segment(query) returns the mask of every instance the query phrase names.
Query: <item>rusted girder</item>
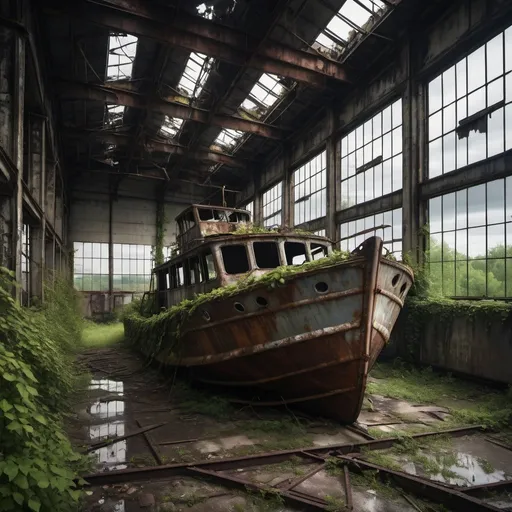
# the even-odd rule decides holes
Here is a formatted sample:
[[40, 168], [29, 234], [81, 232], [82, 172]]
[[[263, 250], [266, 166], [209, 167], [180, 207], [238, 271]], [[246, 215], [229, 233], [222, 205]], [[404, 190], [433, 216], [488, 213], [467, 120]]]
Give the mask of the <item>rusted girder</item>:
[[143, 95], [123, 89], [103, 85], [63, 80], [58, 80], [55, 85], [60, 97], [64, 99], [81, 99], [99, 101], [140, 109], [147, 109], [180, 119], [195, 121], [204, 124], [212, 123], [212, 125], [251, 133], [264, 137], [280, 140], [283, 136], [283, 130], [274, 126], [259, 122], [247, 120], [242, 118], [219, 114], [211, 116], [207, 110], [191, 107], [157, 98], [149, 100]]
[[[243, 32], [198, 16], [189, 15], [182, 12], [176, 13], [173, 9], [150, 5], [139, 0], [83, 0], [72, 2], [65, 2], [61, 0], [47, 0], [47, 4], [63, 12], [115, 30], [143, 37], [154, 39], [164, 43], [207, 55], [238, 65], [244, 65], [257, 47], [257, 39]], [[275, 41], [270, 41], [257, 50], [257, 54], [251, 59], [250, 66], [262, 71], [290, 78], [317, 87], [325, 87], [329, 80], [348, 82], [347, 72], [343, 65], [318, 54], [296, 49]]]
[[[106, 130], [98, 130], [76, 129], [65, 128], [63, 132], [64, 137], [82, 140], [96, 140], [110, 144], [114, 144], [119, 148], [131, 147], [132, 141], [130, 134]], [[221, 163], [233, 167], [244, 169], [250, 168], [250, 162], [232, 156], [221, 152], [202, 150], [195, 150], [188, 155], [191, 159], [216, 163]], [[184, 146], [167, 142], [147, 139], [143, 145], [144, 150], [148, 152], [159, 152], [168, 154], [183, 155], [187, 154], [188, 148]]]

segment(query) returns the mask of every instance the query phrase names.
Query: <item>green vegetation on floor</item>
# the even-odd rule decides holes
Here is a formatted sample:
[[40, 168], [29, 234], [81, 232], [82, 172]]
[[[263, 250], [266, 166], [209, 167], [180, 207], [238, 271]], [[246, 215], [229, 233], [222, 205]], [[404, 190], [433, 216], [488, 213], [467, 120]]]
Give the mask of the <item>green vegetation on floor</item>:
[[97, 347], [97, 348], [109, 346], [122, 341], [124, 337], [124, 328], [122, 323], [118, 322], [106, 324], [99, 324], [92, 322], [84, 322], [84, 328], [82, 334], [82, 345], [87, 348]]
[[500, 428], [508, 426], [512, 417], [512, 390], [502, 391], [455, 378], [448, 374], [440, 374], [429, 368], [425, 369], [419, 369], [401, 361], [397, 360], [393, 363], [378, 363], [370, 374], [377, 380], [368, 383], [367, 393], [424, 404], [434, 403], [449, 408], [452, 417], [443, 423], [443, 428], [474, 424], [480, 424], [489, 428]]
[[81, 493], [73, 482], [87, 461], [74, 451], [63, 429], [63, 414], [69, 410], [70, 397], [79, 382], [73, 359], [80, 342], [82, 323], [79, 313], [78, 298], [69, 281], [57, 279], [53, 286], [45, 289], [46, 299], [44, 305], [38, 309], [23, 308], [11, 296], [11, 290], [14, 283], [12, 273], [0, 267], [0, 494], [0, 511], [27, 510], [50, 512], [67, 512], [76, 508]]

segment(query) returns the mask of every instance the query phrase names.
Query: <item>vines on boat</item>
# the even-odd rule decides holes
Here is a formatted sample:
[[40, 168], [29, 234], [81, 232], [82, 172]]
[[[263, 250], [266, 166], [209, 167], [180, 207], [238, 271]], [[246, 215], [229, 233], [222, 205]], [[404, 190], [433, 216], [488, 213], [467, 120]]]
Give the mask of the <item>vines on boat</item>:
[[54, 286], [45, 290], [46, 300], [39, 310], [24, 308], [11, 297], [10, 291], [15, 284], [13, 274], [0, 266], [0, 438], [1, 442], [0, 461], [0, 510], [65, 511], [73, 510], [81, 495], [74, 480], [87, 461], [74, 451], [63, 429], [63, 413], [69, 409], [68, 400], [77, 383], [73, 352], [75, 346], [79, 344], [82, 326], [78, 308], [78, 299], [68, 280], [57, 279]]
[[125, 335], [129, 343], [135, 346], [144, 353], [152, 357], [159, 353], [163, 347], [164, 339], [168, 355], [178, 356], [180, 338], [183, 324], [201, 305], [210, 302], [222, 300], [257, 287], [266, 286], [271, 289], [285, 284], [286, 280], [302, 272], [315, 269], [326, 268], [348, 259], [351, 253], [343, 251], [335, 251], [330, 256], [300, 265], [279, 267], [261, 276], [257, 277], [249, 273], [234, 284], [228, 286], [217, 288], [207, 293], [198, 295], [193, 299], [186, 300], [159, 314], [147, 317], [142, 314], [136, 304], [127, 310], [124, 315]]

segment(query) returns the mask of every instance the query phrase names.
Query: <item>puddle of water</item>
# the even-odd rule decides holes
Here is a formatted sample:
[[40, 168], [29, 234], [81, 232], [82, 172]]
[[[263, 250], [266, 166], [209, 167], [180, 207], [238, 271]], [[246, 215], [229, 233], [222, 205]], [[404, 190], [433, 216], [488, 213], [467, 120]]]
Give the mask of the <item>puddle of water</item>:
[[94, 402], [90, 407], [88, 412], [92, 415], [104, 419], [119, 416], [124, 414], [125, 404], [123, 401], [113, 400], [114, 401], [102, 402]]
[[99, 506], [99, 510], [102, 512], [125, 512], [125, 500], [120, 500], [114, 501], [108, 498], [106, 499], [102, 498], [97, 501], [97, 503]]
[[126, 469], [128, 464], [122, 464], [126, 462], [127, 448], [127, 441], [123, 440], [108, 446], [100, 448], [92, 452], [97, 458], [97, 463], [101, 466], [103, 471], [118, 469]]
[[108, 392], [121, 394], [121, 397], [124, 393], [124, 383], [120, 381], [116, 381], [108, 379], [92, 379], [89, 388], [91, 390], [100, 389]]
[[[478, 437], [469, 438], [453, 439], [453, 448], [436, 454], [430, 453], [423, 453], [426, 457], [434, 462], [443, 470], [447, 470], [444, 476], [442, 473], [428, 476], [430, 479], [453, 485], [466, 486], [480, 485], [502, 481], [512, 477], [512, 454]], [[410, 461], [398, 459], [404, 470], [412, 475], [425, 476], [423, 468]], [[453, 463], [453, 456], [449, 458], [450, 453], [454, 455], [456, 463]], [[446, 475], [451, 472], [453, 476]]]
[[123, 436], [125, 433], [125, 426], [124, 422], [121, 421], [117, 422], [112, 422], [99, 425], [93, 425], [89, 426], [89, 435], [91, 440], [100, 441], [108, 437], [119, 436]]

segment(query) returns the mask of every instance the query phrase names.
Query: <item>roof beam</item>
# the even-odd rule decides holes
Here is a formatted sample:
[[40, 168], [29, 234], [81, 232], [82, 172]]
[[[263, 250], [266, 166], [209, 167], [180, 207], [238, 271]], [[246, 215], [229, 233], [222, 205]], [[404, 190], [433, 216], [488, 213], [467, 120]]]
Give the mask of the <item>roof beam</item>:
[[[176, 13], [173, 9], [151, 6], [140, 0], [78, 0], [71, 2], [60, 0], [47, 0], [48, 4], [67, 14], [107, 27], [113, 30], [153, 39], [170, 45], [201, 53], [235, 64], [243, 66], [252, 55], [251, 66], [262, 71], [290, 78], [317, 87], [325, 87], [331, 80], [349, 82], [345, 66], [318, 54], [296, 49], [275, 41], [270, 41], [258, 48], [258, 40], [243, 32], [198, 16], [189, 15], [182, 12]], [[160, 20], [166, 20], [165, 24]]]
[[[84, 141], [95, 140], [110, 144], [114, 144], [119, 148], [131, 147], [132, 140], [130, 135], [122, 132], [117, 132], [105, 130], [98, 130], [76, 129], [64, 127], [63, 136]], [[217, 163], [221, 163], [233, 167], [247, 169], [251, 163], [224, 153], [208, 150], [196, 150], [190, 153], [189, 157], [195, 160]], [[144, 149], [148, 152], [159, 152], [168, 154], [183, 155], [187, 154], [188, 148], [174, 143], [147, 139], [143, 145]]]
[[176, 118], [195, 121], [204, 124], [210, 123], [215, 126], [252, 133], [262, 137], [281, 140], [285, 132], [277, 127], [263, 123], [232, 116], [219, 114], [211, 116], [209, 111], [167, 101], [159, 98], [149, 99], [140, 94], [110, 86], [63, 80], [59, 80], [55, 83], [57, 91], [62, 99], [81, 99], [97, 101], [140, 109], [146, 109]]

